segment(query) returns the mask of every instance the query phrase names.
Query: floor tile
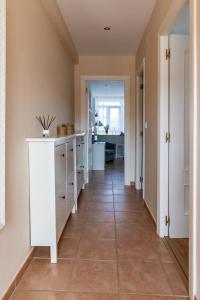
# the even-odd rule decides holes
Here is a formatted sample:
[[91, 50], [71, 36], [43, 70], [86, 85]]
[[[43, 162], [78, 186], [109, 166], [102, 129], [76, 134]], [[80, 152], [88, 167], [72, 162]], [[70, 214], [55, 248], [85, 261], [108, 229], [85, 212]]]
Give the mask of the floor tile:
[[114, 202], [125, 202], [134, 201], [138, 202], [139, 201], [143, 203], [140, 198], [140, 200], [139, 200], [135, 197], [137, 196], [130, 194], [132, 195], [127, 195], [123, 194], [119, 195], [120, 194], [116, 195], [116, 193], [113, 197]]
[[172, 290], [173, 294], [176, 295], [181, 296], [179, 295], [186, 296], [188, 295], [188, 292], [178, 272], [175, 264], [173, 263], [163, 263], [163, 267], [167, 276], [168, 281]]
[[126, 293], [136, 293], [166, 295], [171, 295], [171, 290], [161, 264], [157, 263], [141, 262], [136, 262], [132, 263], [128, 262], [126, 263], [124, 262], [119, 264], [120, 287], [120, 291]]
[[115, 237], [115, 231], [114, 224], [108, 223], [87, 223], [85, 227], [85, 229], [83, 233], [83, 237], [86, 238], [91, 237], [89, 238], [100, 239], [114, 239]]
[[16, 290], [12, 297], [11, 296], [11, 300], [62, 300], [71, 299], [64, 296], [66, 295], [64, 293], [56, 292], [36, 291], [28, 291]]
[[158, 237], [152, 225], [150, 228], [150, 225], [138, 223], [130, 224], [132, 223], [118, 223], [120, 224], [116, 224], [117, 238], [118, 239], [138, 239], [136, 240], [143, 239], [158, 239]]
[[29, 290], [36, 290], [59, 291], [63, 291], [67, 290], [69, 283], [69, 279], [71, 278], [73, 263], [73, 261], [67, 260], [58, 260], [58, 264], [50, 264], [49, 260], [43, 259], [34, 259], [28, 268], [19, 284], [18, 289]]
[[94, 202], [89, 202], [88, 205], [88, 210], [91, 211], [102, 211], [113, 212], [114, 210], [114, 208], [113, 203], [96, 202], [93, 201]]
[[116, 260], [116, 253], [115, 240], [100, 240], [88, 239], [84, 239], [80, 241], [78, 256], [79, 259], [104, 260]]
[[64, 228], [63, 237], [80, 238], [83, 232], [85, 225], [86, 227], [85, 223], [81, 223], [77, 222], [78, 223], [68, 223], [65, 229]]
[[127, 200], [126, 202], [122, 202], [118, 203], [119, 202], [114, 202], [114, 207], [115, 211], [133, 211], [144, 210], [144, 208], [142, 202], [129, 201], [129, 203]]
[[107, 294], [102, 293], [104, 294], [97, 293], [99, 294], [89, 293], [72, 293], [67, 295], [67, 299], [66, 297], [65, 300], [119, 300], [119, 296], [115, 294], [116, 295]]
[[72, 258], [72, 259], [76, 258], [78, 251], [78, 247], [80, 239], [70, 238], [62, 238], [62, 239], [59, 244], [58, 250], [58, 254], [59, 258]]
[[12, 297], [11, 300], [119, 300], [119, 296], [116, 294], [107, 294], [81, 293], [76, 293], [56, 292], [51, 292], [39, 291], [41, 292], [35, 291], [25, 291], [17, 290]]
[[88, 223], [94, 223], [92, 222], [99, 223], [114, 223], [114, 213], [112, 212], [106, 212], [94, 211], [90, 212], [89, 210], [88, 215]]
[[71, 214], [71, 215], [67, 223], [69, 224], [74, 222], [75, 223], [85, 223], [87, 220], [87, 216], [88, 218], [87, 212], [81, 211], [77, 211], [76, 214]]
[[146, 221], [146, 217], [142, 211], [132, 212], [129, 211], [125, 212], [117, 212], [116, 210], [115, 215], [115, 219], [116, 223], [147, 223]]
[[107, 262], [97, 262], [81, 261], [77, 261], [74, 266], [72, 277], [69, 287], [70, 291], [77, 292], [87, 292], [116, 293], [118, 288], [117, 275], [117, 268], [115, 263]]
[[112, 203], [113, 203], [113, 195], [104, 195], [100, 196], [97, 194], [96, 194], [92, 196], [91, 201], [99, 202]]
[[120, 295], [120, 300], [185, 300], [183, 299], [188, 300], [190, 299], [184, 298], [185, 299], [181, 298], [176, 298], [172, 296], [163, 296], [147, 295], [139, 295], [133, 294], [135, 295], [127, 294], [122, 294], [124, 295]]
[[145, 261], [155, 261], [160, 262], [160, 257], [156, 245], [153, 241], [149, 240], [143, 240], [139, 239], [141, 240], [118, 240], [117, 243], [117, 247], [118, 259], [121, 261], [132, 261], [136, 260]]

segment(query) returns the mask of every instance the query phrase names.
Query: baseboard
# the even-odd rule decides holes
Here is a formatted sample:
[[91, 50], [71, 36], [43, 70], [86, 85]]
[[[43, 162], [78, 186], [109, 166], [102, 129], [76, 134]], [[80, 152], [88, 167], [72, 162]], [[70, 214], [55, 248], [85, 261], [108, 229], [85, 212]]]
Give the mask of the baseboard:
[[145, 200], [143, 198], [144, 204], [144, 205], [152, 221], [154, 226], [156, 229], [157, 231], [157, 224], [154, 218], [154, 216], [153, 216], [149, 207]]
[[34, 254], [35, 248], [33, 248], [23, 264], [17, 273], [9, 287], [3, 297], [2, 300], [6, 300], [10, 299], [10, 298], [14, 292], [16, 288], [16, 287], [21, 279], [27, 268], [31, 262], [33, 258]]

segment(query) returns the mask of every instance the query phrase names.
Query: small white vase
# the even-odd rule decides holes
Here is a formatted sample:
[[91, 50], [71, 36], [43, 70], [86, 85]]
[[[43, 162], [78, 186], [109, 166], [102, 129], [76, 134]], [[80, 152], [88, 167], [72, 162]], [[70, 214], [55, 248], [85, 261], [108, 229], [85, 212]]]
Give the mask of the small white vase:
[[43, 138], [48, 138], [49, 136], [49, 130], [43, 130]]

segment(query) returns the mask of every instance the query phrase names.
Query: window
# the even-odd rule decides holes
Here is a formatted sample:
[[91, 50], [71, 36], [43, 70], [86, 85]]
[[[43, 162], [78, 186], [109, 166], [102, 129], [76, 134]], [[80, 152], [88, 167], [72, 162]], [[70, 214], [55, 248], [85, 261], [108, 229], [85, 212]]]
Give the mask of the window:
[[5, 224], [5, 69], [6, 71], [5, 62], [5, 57], [6, 49], [5, 51], [6, 43], [6, 36], [5, 32], [6, 22], [6, 17], [5, 0], [0, 0], [0, 228], [2, 228]]
[[[110, 98], [106, 98], [104, 99], [96, 97], [94, 103], [95, 101], [95, 111], [96, 115], [95, 120], [97, 134], [103, 134], [118, 135], [122, 133], [120, 132], [124, 132], [124, 98], [116, 98], [114, 99]], [[108, 127], [108, 130], [106, 130], [106, 127]]]

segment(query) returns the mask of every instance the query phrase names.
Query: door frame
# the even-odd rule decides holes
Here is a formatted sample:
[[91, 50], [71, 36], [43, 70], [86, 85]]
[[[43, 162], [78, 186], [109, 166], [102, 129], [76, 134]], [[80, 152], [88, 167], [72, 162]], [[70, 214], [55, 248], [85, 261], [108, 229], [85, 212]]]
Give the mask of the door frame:
[[135, 186], [137, 190], [140, 190], [140, 184], [141, 186], [140, 179], [140, 168], [141, 166], [137, 162], [141, 159], [141, 155], [139, 147], [140, 132], [139, 131], [139, 118], [140, 120], [139, 111], [140, 91], [140, 81], [141, 73], [143, 73], [143, 87], [144, 85], [143, 92], [143, 151], [142, 155], [143, 173], [143, 188], [142, 192], [143, 196], [143, 199], [145, 199], [145, 59], [144, 57], [142, 63], [140, 66], [137, 73], [136, 78], [136, 145], [135, 164]]
[[[124, 142], [124, 169], [125, 181], [125, 185], [130, 185], [131, 183], [131, 152], [130, 129], [131, 116], [130, 109], [131, 108], [130, 101], [130, 76], [98, 76], [82, 75], [81, 78], [81, 130], [85, 131], [87, 136], [88, 134], [88, 105], [86, 97], [86, 92], [85, 94], [87, 81], [96, 80], [103, 80], [101, 81], [110, 80], [119, 80], [124, 81], [124, 91], [125, 95], [124, 99], [125, 111], [124, 109], [125, 116], [124, 121], [125, 119], [124, 127], [125, 131]], [[86, 153], [86, 162], [87, 160], [88, 161], [87, 155]], [[86, 145], [86, 152], [88, 148], [86, 143]], [[86, 163], [86, 167], [87, 165], [87, 161]]]
[[168, 100], [169, 92], [168, 88], [169, 70], [167, 61], [165, 58], [165, 51], [168, 46], [168, 34], [177, 17], [186, 3], [189, 2], [190, 16], [190, 38], [189, 42], [190, 56], [190, 135], [190, 179], [189, 202], [189, 215], [190, 217], [189, 224], [189, 294], [191, 299], [194, 299], [196, 293], [197, 279], [197, 265], [196, 243], [197, 239], [196, 234], [196, 217], [197, 197], [196, 193], [197, 189], [197, 172], [196, 168], [197, 160], [197, 151], [196, 153], [198, 132], [197, 123], [197, 77], [196, 62], [197, 56], [196, 49], [197, 29], [196, 31], [197, 17], [196, 6], [197, 0], [180, 0], [172, 3], [166, 17], [160, 27], [158, 38], [158, 119], [158, 141], [157, 145], [158, 159], [157, 170], [158, 174], [157, 187], [157, 231], [160, 237], [165, 237], [168, 233], [167, 225], [165, 227], [165, 215], [168, 214], [168, 145], [165, 141], [165, 135], [168, 130], [168, 118], [166, 118], [166, 112], [168, 112]]

